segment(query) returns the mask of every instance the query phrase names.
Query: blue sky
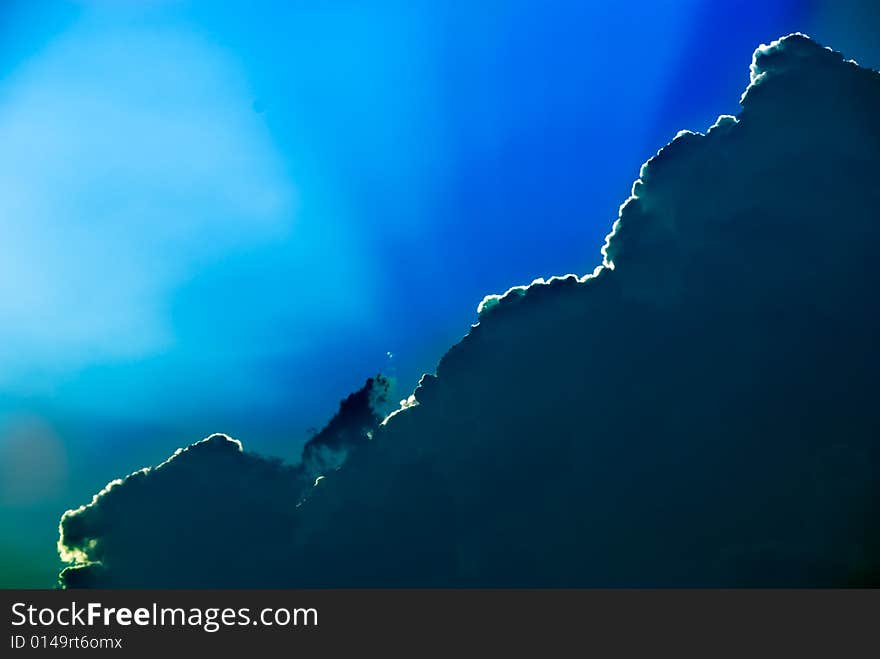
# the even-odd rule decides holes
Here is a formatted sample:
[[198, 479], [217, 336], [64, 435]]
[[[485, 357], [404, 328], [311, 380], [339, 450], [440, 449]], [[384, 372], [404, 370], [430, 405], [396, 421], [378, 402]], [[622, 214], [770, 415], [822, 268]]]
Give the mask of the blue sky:
[[218, 430], [237, 436], [252, 450], [293, 458], [308, 431], [328, 419], [339, 400], [378, 370], [396, 374], [400, 399], [470, 325], [481, 297], [542, 276], [592, 270], [602, 241], [642, 162], [682, 128], [703, 130], [721, 113], [736, 113], [752, 50], [760, 43], [799, 29], [876, 68], [877, 11], [870, 3], [786, 2], [664, 2], [308, 3], [110, 2], [6, 3], [0, 13], [0, 494], [4, 557], [32, 556], [34, 569], [0, 574], [5, 583], [39, 580], [52, 560], [57, 517], [115, 477], [165, 458], [170, 451]]

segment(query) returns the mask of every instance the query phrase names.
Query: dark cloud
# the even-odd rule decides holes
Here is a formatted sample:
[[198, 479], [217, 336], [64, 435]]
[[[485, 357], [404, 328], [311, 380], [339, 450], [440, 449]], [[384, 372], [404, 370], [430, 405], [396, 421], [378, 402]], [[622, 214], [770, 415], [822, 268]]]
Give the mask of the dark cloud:
[[305, 478], [312, 479], [339, 468], [345, 461], [349, 452], [371, 438], [374, 432], [382, 420], [381, 412], [387, 405], [391, 387], [390, 381], [381, 374], [368, 380], [365, 386], [342, 401], [338, 412], [324, 428], [307, 441], [303, 449], [301, 461], [301, 469]]
[[155, 468], [142, 470], [108, 484], [89, 504], [64, 514], [60, 524], [59, 553], [73, 565], [62, 572], [60, 582], [69, 587], [191, 587], [272, 585], [292, 558], [288, 553], [297, 524], [296, 512], [303, 495], [320, 474], [331, 472], [344, 462], [346, 454], [368, 440], [383, 418], [378, 413], [389, 396], [390, 382], [382, 376], [368, 379], [363, 387], [341, 402], [339, 410], [326, 427], [306, 442], [299, 465], [292, 466], [243, 451], [241, 442], [218, 433], [179, 451]]
[[[489, 586], [819, 586], [878, 583], [880, 548], [877, 481], [880, 408], [875, 404], [880, 322], [875, 292], [880, 281], [880, 186], [876, 169], [880, 148], [880, 76], [797, 34], [757, 50], [739, 117], [722, 117], [705, 135], [683, 132], [644, 166], [604, 248], [604, 264], [588, 277], [558, 277], [483, 300], [478, 324], [441, 359], [435, 375], [425, 376], [413, 396], [364, 442], [329, 429], [330, 461], [317, 449], [310, 474], [346, 461], [312, 488], [302, 472], [243, 453], [225, 437], [196, 444], [153, 471], [136, 473], [61, 521], [67, 556], [102, 564], [64, 573], [66, 585]], [[367, 437], [359, 421], [354, 436]]]
[[303, 489], [294, 469], [243, 451], [240, 443], [223, 435], [214, 435], [178, 452], [155, 469], [144, 469], [110, 484], [88, 505], [62, 516], [60, 551], [86, 565], [66, 569], [60, 578], [69, 587], [155, 587], [172, 586], [209, 587], [218, 582], [231, 586], [247, 585], [259, 574], [255, 569], [239, 570], [242, 563], [269, 569], [268, 560], [277, 569], [283, 558], [275, 549], [289, 543], [295, 522], [295, 505]]

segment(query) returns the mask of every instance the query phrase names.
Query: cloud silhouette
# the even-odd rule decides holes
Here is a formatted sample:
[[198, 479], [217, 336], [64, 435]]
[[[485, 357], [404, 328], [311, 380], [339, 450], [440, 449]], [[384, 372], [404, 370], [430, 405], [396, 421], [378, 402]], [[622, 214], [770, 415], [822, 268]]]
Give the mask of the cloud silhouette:
[[339, 468], [345, 461], [349, 453], [371, 438], [373, 434], [383, 419], [380, 413], [387, 405], [391, 387], [390, 379], [378, 374], [376, 377], [368, 379], [364, 387], [350, 395], [340, 403], [339, 411], [322, 430], [317, 433], [304, 445], [300, 465], [300, 469], [304, 478], [312, 479]]
[[358, 441], [326, 439], [331, 459], [315, 458], [308, 474], [332, 466], [314, 486], [305, 482], [304, 468], [287, 468], [244, 453], [229, 439], [216, 436], [189, 448], [154, 470], [139, 472], [99, 493], [91, 504], [62, 518], [62, 557], [78, 566], [62, 573], [63, 585], [488, 586], [829, 586], [878, 583], [880, 551], [877, 481], [880, 414], [875, 399], [880, 322], [875, 293], [880, 279], [880, 187], [875, 169], [880, 150], [880, 76], [797, 34], [757, 49], [738, 117], [722, 116], [705, 134], [682, 132], [643, 166], [603, 248], [603, 263], [592, 274], [543, 280], [483, 300], [478, 321], [397, 412], [376, 427], [353, 423]]
[[378, 414], [389, 394], [390, 381], [381, 375], [367, 380], [364, 386], [341, 402], [338, 412], [325, 427], [305, 444], [300, 464], [291, 466], [244, 451], [241, 442], [218, 433], [177, 452], [158, 467], [143, 469], [108, 484], [89, 504], [65, 513], [60, 522], [59, 554], [72, 565], [61, 572], [61, 583], [69, 587], [153, 587], [272, 586], [291, 558], [287, 551], [296, 528], [296, 508], [306, 490], [314, 485], [316, 478], [341, 466], [348, 452], [367, 442], [383, 418]]

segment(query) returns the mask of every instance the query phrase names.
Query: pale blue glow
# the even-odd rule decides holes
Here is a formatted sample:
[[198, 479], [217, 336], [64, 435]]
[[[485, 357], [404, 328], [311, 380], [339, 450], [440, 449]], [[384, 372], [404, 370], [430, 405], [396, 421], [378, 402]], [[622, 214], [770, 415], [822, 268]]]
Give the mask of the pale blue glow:
[[0, 356], [4, 362], [0, 382], [8, 384], [46, 370], [60, 374], [100, 361], [136, 358], [166, 350], [175, 342], [167, 315], [167, 296], [182, 282], [190, 279], [204, 261], [255, 244], [277, 239], [293, 229], [296, 213], [296, 187], [261, 118], [250, 106], [251, 92], [236, 60], [218, 47], [187, 31], [121, 25], [112, 30], [87, 16], [7, 77], [0, 107], [0, 238], [5, 256], [0, 262]]

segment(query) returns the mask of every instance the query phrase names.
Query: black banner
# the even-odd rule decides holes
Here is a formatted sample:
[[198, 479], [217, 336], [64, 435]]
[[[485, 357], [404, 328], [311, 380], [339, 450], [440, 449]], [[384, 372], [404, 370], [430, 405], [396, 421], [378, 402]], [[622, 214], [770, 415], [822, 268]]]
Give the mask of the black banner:
[[880, 590], [732, 590], [278, 590], [256, 591], [57, 591], [9, 590], [2, 592], [6, 633], [0, 656], [13, 657], [47, 653], [84, 655], [95, 652], [117, 656], [186, 655], [202, 652], [251, 652], [258, 656], [310, 652], [332, 657], [345, 654], [421, 656], [429, 651], [468, 656], [483, 652], [571, 656], [635, 654], [645, 656], [686, 651], [706, 656], [791, 656], [803, 652], [833, 656], [876, 656], [876, 633], [880, 610]]

